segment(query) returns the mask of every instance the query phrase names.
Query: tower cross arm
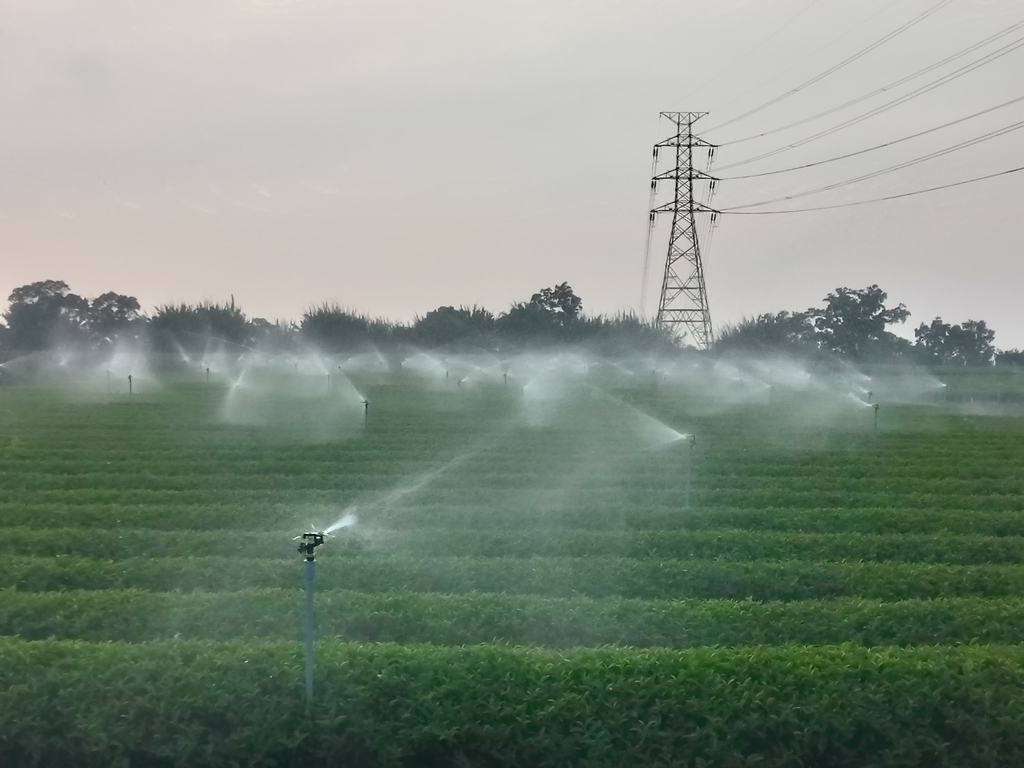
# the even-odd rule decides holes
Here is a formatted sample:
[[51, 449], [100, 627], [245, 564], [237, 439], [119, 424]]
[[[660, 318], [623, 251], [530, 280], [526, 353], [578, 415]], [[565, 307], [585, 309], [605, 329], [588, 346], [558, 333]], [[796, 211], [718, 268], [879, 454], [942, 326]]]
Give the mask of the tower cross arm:
[[678, 168], [673, 169], [657, 175], [652, 178], [653, 181], [672, 180], [683, 178], [692, 178], [695, 180], [701, 180], [715, 182], [721, 181], [720, 179], [704, 172], [694, 169], [682, 174]]
[[[677, 199], [651, 209], [650, 213], [655, 214], [670, 213], [674, 213], [680, 210], [684, 207]], [[694, 213], [706, 213], [718, 215], [722, 212], [698, 202], [694, 201], [692, 204], [692, 209]], [[689, 205], [684, 206], [689, 210]]]
[[655, 144], [654, 148], [669, 147], [676, 147], [680, 146], [698, 148], [716, 149], [719, 145], [714, 144], [700, 138], [691, 134], [681, 134], [668, 137], [662, 141]]

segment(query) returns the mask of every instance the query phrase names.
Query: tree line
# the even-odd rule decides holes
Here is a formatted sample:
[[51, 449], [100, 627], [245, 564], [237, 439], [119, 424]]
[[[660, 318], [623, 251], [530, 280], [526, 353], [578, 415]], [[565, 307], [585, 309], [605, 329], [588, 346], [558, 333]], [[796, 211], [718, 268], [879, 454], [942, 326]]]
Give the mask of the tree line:
[[[98, 350], [124, 340], [143, 343], [157, 352], [203, 352], [213, 343], [239, 351], [255, 348], [281, 352], [308, 344], [328, 353], [354, 352], [372, 345], [378, 348], [409, 346], [426, 349], [517, 351], [530, 347], [576, 344], [606, 355], [668, 353], [686, 346], [682, 340], [629, 312], [610, 317], [584, 315], [582, 300], [567, 282], [541, 290], [497, 315], [482, 307], [442, 306], [405, 324], [370, 317], [329, 302], [308, 308], [297, 323], [248, 317], [235, 301], [165, 304], [146, 316], [136, 298], [109, 291], [91, 300], [72, 293], [65, 281], [45, 280], [14, 289], [0, 327], [0, 352], [5, 358], [67, 345]], [[905, 322], [911, 314], [904, 305], [886, 306], [887, 295], [877, 284], [861, 289], [839, 288], [825, 297], [823, 306], [801, 311], [763, 314], [720, 329], [711, 353], [785, 354], [807, 358], [837, 357], [857, 362], [911, 362], [933, 365], [1024, 364], [1024, 350], [995, 350], [995, 332], [979, 319], [951, 325], [938, 318], [916, 327], [914, 342], [892, 333], [888, 327]]]
[[959, 324], [946, 323], [940, 316], [917, 327], [912, 341], [892, 333], [888, 326], [905, 323], [911, 314], [905, 305], [886, 306], [887, 294], [877, 284], [861, 289], [839, 288], [826, 296], [822, 307], [813, 307], [801, 312], [780, 312], [759, 315], [721, 329], [714, 347], [720, 352], [768, 353], [781, 352], [804, 358], [838, 357], [859, 363], [880, 362], [909, 362], [927, 365], [979, 365], [1004, 364], [1024, 365], [1024, 351], [1014, 349], [998, 351], [994, 345], [995, 333], [983, 320], [968, 320]]
[[581, 344], [607, 355], [665, 352], [679, 346], [672, 335], [627, 312], [610, 317], [584, 315], [582, 300], [567, 283], [543, 289], [498, 315], [480, 307], [441, 306], [407, 324], [372, 318], [330, 302], [308, 308], [297, 323], [248, 317], [235, 301], [170, 304], [159, 306], [147, 317], [136, 298], [109, 292], [91, 300], [75, 295], [64, 281], [46, 280], [14, 289], [0, 327], [0, 352], [7, 356], [36, 352], [63, 345], [99, 349], [127, 340], [145, 344], [156, 352], [204, 352], [212, 343], [236, 351], [255, 348], [281, 352], [307, 345], [328, 353], [354, 352], [372, 346], [386, 348], [409, 346], [426, 349], [517, 351], [528, 347]]

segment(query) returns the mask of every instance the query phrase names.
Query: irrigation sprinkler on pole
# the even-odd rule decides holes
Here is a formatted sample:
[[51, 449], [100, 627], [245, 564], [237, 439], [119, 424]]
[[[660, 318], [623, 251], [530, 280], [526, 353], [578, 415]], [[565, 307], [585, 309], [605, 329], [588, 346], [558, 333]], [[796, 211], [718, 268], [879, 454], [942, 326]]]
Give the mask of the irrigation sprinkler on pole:
[[206, 370], [206, 383], [209, 384], [210, 378], [210, 368], [208, 367], [204, 370]]
[[696, 436], [690, 433], [687, 437], [689, 447], [687, 463], [686, 503], [687, 508], [691, 507], [692, 486], [694, 453], [696, 444]]
[[306, 650], [305, 659], [305, 674], [306, 690], [305, 695], [307, 703], [312, 702], [313, 694], [314, 644], [314, 590], [315, 568], [315, 548], [323, 544], [326, 535], [322, 532], [307, 532], [296, 538], [301, 539], [297, 550], [305, 556], [306, 568], [306, 604], [305, 627]]
[[867, 390], [867, 402], [870, 403], [872, 402], [873, 392], [869, 390], [868, 392]]
[[368, 420], [369, 404], [368, 400], [363, 399], [364, 411], [364, 430], [368, 425]]
[[876, 403], [872, 405], [874, 412], [874, 430], [877, 434], [878, 424], [878, 419], [879, 405], [880, 404]]
[[129, 398], [131, 401], [133, 394], [133, 386], [132, 384], [133, 378], [131, 374], [129, 374], [127, 378], [128, 378], [129, 388]]
[[507, 372], [503, 373], [504, 387], [506, 389], [508, 389], [508, 376]]

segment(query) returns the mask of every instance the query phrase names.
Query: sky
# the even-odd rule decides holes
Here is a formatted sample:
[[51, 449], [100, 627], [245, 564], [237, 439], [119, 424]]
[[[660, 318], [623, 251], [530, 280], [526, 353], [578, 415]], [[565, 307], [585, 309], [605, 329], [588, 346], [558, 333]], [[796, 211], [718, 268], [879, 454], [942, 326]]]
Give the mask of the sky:
[[[862, 122], [761, 160], [727, 167], [800, 141], [871, 110], [1024, 37], [1024, 28], [899, 86], [892, 84], [1024, 20], [1024, 8], [1011, 0], [955, 0], [817, 82], [800, 87], [939, 4], [939, 0], [725, 0], [697, 2], [626, 0], [178, 0], [172, 4], [116, 0], [2, 0], [0, 15], [0, 296], [36, 280], [61, 279], [86, 298], [113, 291], [135, 295], [149, 312], [161, 303], [235, 299], [249, 315], [291, 320], [325, 300], [371, 315], [407, 321], [441, 305], [481, 305], [497, 312], [547, 286], [569, 281], [588, 313], [656, 312], [668, 224], [654, 230], [645, 306], [641, 304], [652, 146], [671, 132], [660, 111], [707, 111], [694, 130], [718, 147], [710, 173], [722, 177], [710, 204], [723, 211], [826, 186], [893, 166], [1024, 121], [1024, 100], [907, 141], [812, 167], [741, 180], [728, 177], [794, 168], [892, 142], [1022, 97], [1023, 47]], [[1022, 173], [874, 204], [792, 214], [722, 215], [702, 244], [712, 319], [716, 326], [766, 312], [805, 310], [836, 288], [877, 284], [913, 312], [901, 335], [939, 315], [948, 322], [985, 319], [1001, 348], [1024, 347]], [[894, 195], [1024, 166], [1024, 129], [880, 177], [746, 211], [825, 206]], [[815, 115], [877, 91], [874, 95], [824, 117]]]

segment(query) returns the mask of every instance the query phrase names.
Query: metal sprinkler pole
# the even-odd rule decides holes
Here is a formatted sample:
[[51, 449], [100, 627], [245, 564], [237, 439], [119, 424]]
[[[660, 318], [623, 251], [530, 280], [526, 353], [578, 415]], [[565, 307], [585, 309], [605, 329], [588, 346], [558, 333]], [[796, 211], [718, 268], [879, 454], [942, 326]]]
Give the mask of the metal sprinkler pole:
[[129, 397], [131, 401], [133, 393], [133, 389], [132, 380], [133, 380], [132, 375], [128, 375], [129, 391]]
[[692, 490], [693, 468], [694, 452], [696, 444], [696, 437], [692, 434], [688, 436], [689, 449], [687, 463], [686, 501], [686, 507], [690, 509], [692, 501]]
[[298, 551], [305, 555], [306, 569], [306, 600], [305, 633], [306, 646], [305, 651], [305, 697], [307, 703], [311, 703], [313, 698], [314, 644], [314, 591], [315, 569], [315, 548], [324, 543], [324, 534], [320, 532], [309, 532], [302, 534]]
[[368, 418], [369, 404], [368, 400], [363, 400], [364, 408], [364, 430], [368, 425]]
[[878, 419], [879, 405], [880, 404], [876, 403], [872, 405], [874, 412], [874, 430], [877, 434], [878, 424]]

